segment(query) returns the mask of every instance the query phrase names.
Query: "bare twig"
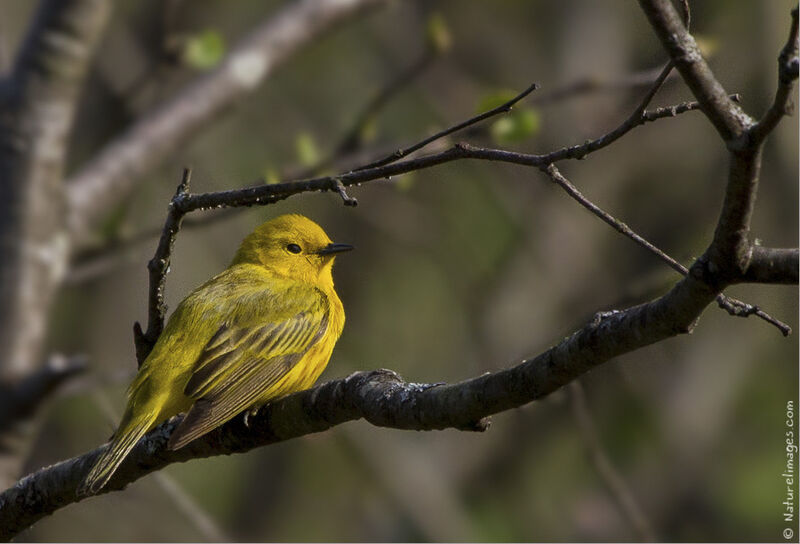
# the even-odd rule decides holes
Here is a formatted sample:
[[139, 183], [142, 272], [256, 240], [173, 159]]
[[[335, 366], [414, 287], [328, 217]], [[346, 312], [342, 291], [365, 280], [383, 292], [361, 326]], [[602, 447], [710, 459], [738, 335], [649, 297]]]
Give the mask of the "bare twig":
[[349, 154], [361, 147], [361, 140], [364, 129], [371, 121], [389, 102], [392, 98], [396, 96], [430, 67], [438, 55], [435, 49], [428, 47], [423, 52], [419, 58], [380, 89], [374, 97], [356, 117], [353, 124], [326, 159], [314, 167], [317, 172], [328, 166], [339, 157]]
[[[240, 189], [210, 193], [188, 195], [179, 202], [179, 207], [185, 214], [200, 208], [232, 207], [258, 205], [279, 201], [299, 193], [330, 190], [337, 178], [344, 186], [385, 178], [458, 160], [472, 159], [503, 162], [536, 167], [545, 166], [561, 160], [582, 158], [591, 153], [609, 145], [634, 128], [648, 122], [694, 110], [699, 107], [695, 101], [677, 106], [657, 109], [645, 112], [634, 121], [627, 121], [611, 132], [597, 139], [542, 155], [513, 152], [499, 149], [483, 148], [461, 143], [440, 152], [398, 162], [389, 161], [386, 165], [368, 168], [364, 167], [342, 174], [267, 185], [261, 185]], [[454, 131], [456, 127], [452, 127], [413, 146], [418, 148]]]
[[539, 87], [535, 82], [525, 90], [510, 100], [499, 106], [456, 125], [452, 126], [418, 142], [406, 148], [397, 150], [393, 153], [387, 156], [359, 167], [355, 171], [369, 170], [392, 163], [422, 148], [435, 141], [492, 117], [510, 111], [513, 106]]
[[143, 333], [139, 322], [134, 323], [134, 338], [137, 360], [140, 367], [155, 344], [163, 329], [167, 309], [164, 299], [164, 291], [167, 273], [169, 269], [172, 249], [184, 215], [176, 204], [187, 196], [191, 177], [191, 170], [185, 167], [182, 179], [170, 204], [169, 210], [160, 240], [154, 256], [148, 263], [150, 285], [148, 309], [148, 322], [147, 331]]
[[345, 206], [355, 207], [358, 203], [357, 199], [351, 197], [347, 194], [344, 186], [341, 181], [337, 178], [333, 178], [332, 184], [333, 190], [337, 192], [341, 198]]
[[[540, 169], [544, 172], [572, 198], [596, 216], [616, 230], [651, 252], [673, 269], [685, 277], [690, 272], [687, 268], [671, 257], [634, 231], [626, 224], [605, 211], [589, 200], [551, 164]], [[740, 317], [748, 317], [754, 315], [775, 326], [785, 336], [791, 333], [791, 327], [771, 316], [756, 306], [752, 306], [743, 302], [719, 293], [716, 298], [719, 307], [726, 310], [730, 315]], [[776, 273], [772, 276], [776, 280], [769, 283], [790, 283], [790, 271], [785, 267], [780, 267], [782, 274]], [[778, 282], [778, 276], [782, 280]], [[795, 259], [797, 254], [795, 249]]]
[[602, 481], [604, 482], [623, 515], [628, 521], [641, 541], [653, 542], [657, 540], [651, 524], [640, 507], [629, 486], [611, 462], [603, 446], [595, 424], [594, 419], [588, 406], [585, 393], [579, 381], [574, 381], [568, 387], [572, 409], [590, 459]]
[[800, 71], [800, 62], [798, 58], [798, 9], [796, 6], [791, 12], [791, 21], [788, 39], [778, 58], [778, 85], [773, 103], [762, 118], [752, 130], [755, 139], [762, 140], [775, 128], [783, 116], [791, 113], [793, 107], [792, 100], [792, 91]]

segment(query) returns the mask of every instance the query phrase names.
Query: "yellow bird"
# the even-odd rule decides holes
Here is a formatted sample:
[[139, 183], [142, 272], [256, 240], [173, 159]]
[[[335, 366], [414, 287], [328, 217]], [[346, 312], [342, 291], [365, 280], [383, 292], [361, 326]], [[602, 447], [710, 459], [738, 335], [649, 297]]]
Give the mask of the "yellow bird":
[[79, 493], [96, 493], [103, 487], [142, 436], [160, 423], [181, 412], [188, 412], [171, 436], [168, 447], [174, 451], [219, 426], [243, 411], [313, 385], [326, 366], [344, 326], [345, 317], [342, 304], [334, 289], [332, 274], [333, 260], [338, 253], [354, 249], [350, 245], [333, 243], [319, 225], [301, 215], [283, 215], [265, 223], [245, 238], [228, 268], [192, 292], [179, 304], [129, 389], [127, 406], [117, 431], [81, 486]]

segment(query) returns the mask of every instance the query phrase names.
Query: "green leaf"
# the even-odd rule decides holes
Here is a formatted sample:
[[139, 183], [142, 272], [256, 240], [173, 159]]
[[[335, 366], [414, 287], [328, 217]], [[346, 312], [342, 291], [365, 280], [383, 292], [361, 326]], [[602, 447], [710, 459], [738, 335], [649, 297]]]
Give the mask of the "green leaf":
[[540, 116], [536, 110], [525, 108], [514, 110], [497, 120], [490, 126], [490, 133], [494, 141], [499, 144], [510, 144], [520, 142], [538, 133], [541, 123]]
[[311, 167], [318, 163], [320, 159], [320, 154], [317, 146], [312, 136], [308, 133], [299, 133], [295, 140], [295, 149], [299, 163], [306, 167]]
[[223, 36], [217, 31], [210, 29], [188, 37], [184, 44], [182, 55], [183, 60], [186, 65], [199, 70], [206, 70], [217, 66], [224, 56], [226, 47]]
[[443, 54], [448, 52], [452, 47], [452, 36], [448, 27], [444, 19], [441, 14], [437, 12], [430, 15], [427, 21], [426, 28], [426, 36], [429, 47], [437, 54]]

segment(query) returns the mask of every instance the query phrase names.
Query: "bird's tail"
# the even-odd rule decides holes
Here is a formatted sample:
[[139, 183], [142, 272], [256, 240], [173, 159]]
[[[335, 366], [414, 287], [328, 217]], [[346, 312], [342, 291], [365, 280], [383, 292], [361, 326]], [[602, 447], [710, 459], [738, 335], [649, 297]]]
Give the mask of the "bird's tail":
[[140, 439], [152, 426], [153, 419], [148, 417], [137, 421], [123, 421], [113, 438], [78, 489], [78, 495], [89, 495], [96, 494], [106, 485], [117, 469]]

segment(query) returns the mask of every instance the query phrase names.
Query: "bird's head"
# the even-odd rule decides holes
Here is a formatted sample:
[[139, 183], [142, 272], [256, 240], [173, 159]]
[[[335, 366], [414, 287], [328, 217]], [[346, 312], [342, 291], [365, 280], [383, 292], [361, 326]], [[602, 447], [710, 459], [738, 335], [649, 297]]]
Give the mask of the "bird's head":
[[332, 266], [335, 256], [339, 253], [354, 249], [350, 245], [333, 243], [320, 226], [304, 216], [292, 214], [277, 217], [261, 225], [245, 238], [235, 256], [232, 264], [240, 264], [247, 263], [261, 265], [278, 275], [316, 284], [320, 283], [332, 285]]

